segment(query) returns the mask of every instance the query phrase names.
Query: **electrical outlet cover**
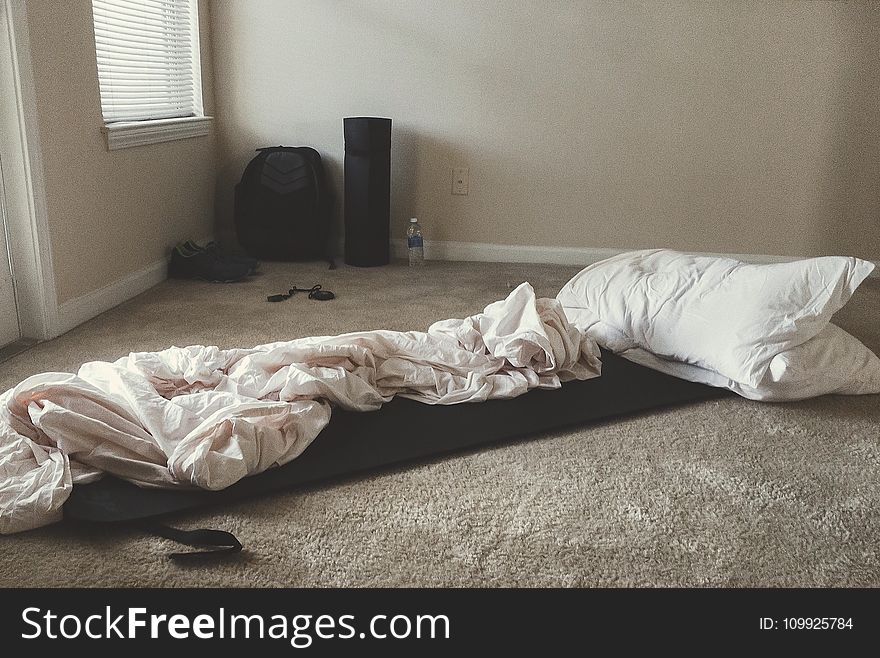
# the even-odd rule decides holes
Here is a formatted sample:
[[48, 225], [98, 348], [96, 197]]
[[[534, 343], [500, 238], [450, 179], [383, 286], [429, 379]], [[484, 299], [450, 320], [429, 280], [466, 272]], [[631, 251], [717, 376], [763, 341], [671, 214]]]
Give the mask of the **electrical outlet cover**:
[[469, 189], [469, 168], [465, 167], [454, 167], [452, 170], [452, 195], [468, 195]]

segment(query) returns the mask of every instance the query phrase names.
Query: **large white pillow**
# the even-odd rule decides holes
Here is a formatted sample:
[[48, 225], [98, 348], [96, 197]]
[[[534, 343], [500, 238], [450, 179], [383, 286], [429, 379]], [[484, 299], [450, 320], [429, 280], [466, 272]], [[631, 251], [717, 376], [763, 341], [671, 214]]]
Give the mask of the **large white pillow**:
[[[830, 317], [845, 304], [874, 266], [870, 262], [848, 257], [824, 257], [772, 265], [748, 265], [729, 258], [694, 256], [666, 250], [648, 250], [622, 254], [585, 268], [563, 287], [557, 296], [572, 324], [587, 332], [603, 346], [620, 353], [637, 348], [664, 361], [675, 361], [699, 367], [749, 391], [774, 383], [772, 378], [765, 378], [775, 357], [780, 356], [776, 363], [800, 363], [801, 355], [838, 355], [854, 347], [853, 340], [864, 350], [868, 349], [840, 328], [847, 339], [833, 331], [803, 351], [782, 356], [820, 334], [828, 326]], [[863, 359], [869, 367], [874, 361]], [[794, 372], [789, 365], [784, 370]]]
[[712, 371], [691, 364], [663, 359], [637, 347], [621, 352], [622, 356], [634, 362], [682, 379], [730, 389], [746, 398], [763, 401], [785, 401], [798, 400], [828, 394], [880, 394], [880, 359], [855, 337], [830, 322], [819, 334], [802, 344], [774, 356], [763, 380], [755, 387], [741, 384]]

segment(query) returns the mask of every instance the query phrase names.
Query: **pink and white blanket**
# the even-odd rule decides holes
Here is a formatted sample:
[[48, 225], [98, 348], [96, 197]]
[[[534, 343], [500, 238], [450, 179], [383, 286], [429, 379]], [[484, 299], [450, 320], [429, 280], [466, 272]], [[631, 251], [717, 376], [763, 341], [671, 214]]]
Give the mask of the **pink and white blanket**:
[[243, 350], [198, 346], [132, 354], [113, 362], [88, 362], [75, 373], [46, 373], [30, 377], [0, 397], [0, 534], [14, 533], [57, 521], [74, 484], [91, 482], [106, 472], [145, 487], [195, 487], [216, 490], [298, 457], [329, 422], [333, 405], [356, 411], [375, 410], [398, 394], [429, 404], [453, 404], [516, 397], [533, 388], [558, 388], [564, 380], [593, 378], [600, 374], [599, 349], [595, 342], [570, 325], [558, 300], [536, 298], [532, 287], [524, 282], [505, 299], [468, 318], [436, 322], [425, 332], [370, 331], [278, 342]]

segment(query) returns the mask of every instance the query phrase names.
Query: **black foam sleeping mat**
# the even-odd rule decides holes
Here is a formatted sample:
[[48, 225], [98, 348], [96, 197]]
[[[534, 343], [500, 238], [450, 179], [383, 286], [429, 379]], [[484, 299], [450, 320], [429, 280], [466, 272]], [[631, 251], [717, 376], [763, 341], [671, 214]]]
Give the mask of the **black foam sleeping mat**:
[[144, 489], [110, 475], [92, 484], [76, 485], [64, 508], [66, 518], [95, 522], [133, 521], [209, 505], [215, 505], [398, 464], [422, 460], [490, 444], [514, 440], [562, 428], [581, 426], [643, 411], [732, 395], [730, 391], [681, 380], [633, 363], [602, 350], [602, 376], [584, 381], [570, 381], [557, 390], [534, 390], [514, 399], [443, 406], [433, 406], [397, 397], [375, 412], [360, 413], [334, 409], [329, 424], [300, 457], [285, 465], [242, 480], [223, 491]]

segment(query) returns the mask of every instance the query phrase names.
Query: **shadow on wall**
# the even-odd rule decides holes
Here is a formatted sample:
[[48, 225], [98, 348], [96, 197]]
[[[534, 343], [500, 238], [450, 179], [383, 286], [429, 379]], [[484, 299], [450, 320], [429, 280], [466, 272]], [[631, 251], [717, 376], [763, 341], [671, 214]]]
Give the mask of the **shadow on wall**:
[[[417, 185], [420, 178], [419, 172], [421, 168], [419, 155], [424, 146], [420, 141], [420, 136], [415, 130], [405, 124], [392, 121], [392, 144], [391, 209], [392, 237], [396, 233], [393, 226], [395, 222], [407, 221], [410, 216], [418, 216], [418, 201]], [[407, 214], [407, 219], [401, 219], [403, 214]]]
[[256, 149], [261, 146], [259, 137], [251, 131], [247, 132], [244, 126], [238, 125], [236, 129], [242, 143], [254, 145], [250, 149], [233, 151], [228, 143], [224, 144], [222, 148], [223, 156], [217, 174], [217, 183], [215, 187], [215, 213], [214, 236], [216, 241], [226, 249], [238, 250], [238, 245], [233, 218], [234, 198], [234, 187], [238, 183], [247, 164], [256, 154]]
[[[846, 57], [841, 57], [839, 75], [832, 93], [825, 101], [833, 123], [829, 128], [820, 161], [824, 169], [817, 174], [818, 186], [812, 220], [812, 232], [806, 237], [816, 253], [852, 255], [874, 260], [880, 259], [880, 49], [872, 35], [876, 35], [880, 26], [880, 5], [867, 5], [863, 8], [866, 13], [850, 11], [841, 12], [846, 23], [844, 32], [850, 36], [845, 49]], [[847, 231], [840, 230], [845, 224]]]
[[455, 237], [444, 232], [449, 223], [443, 213], [449, 209], [448, 198], [451, 194], [451, 172], [453, 167], [463, 162], [470, 162], [473, 171], [477, 159], [473, 155], [469, 155], [455, 142], [445, 140], [407, 124], [394, 124], [392, 142], [391, 238], [404, 238], [410, 216], [417, 217], [424, 231], [427, 245], [440, 240], [451, 240]]

